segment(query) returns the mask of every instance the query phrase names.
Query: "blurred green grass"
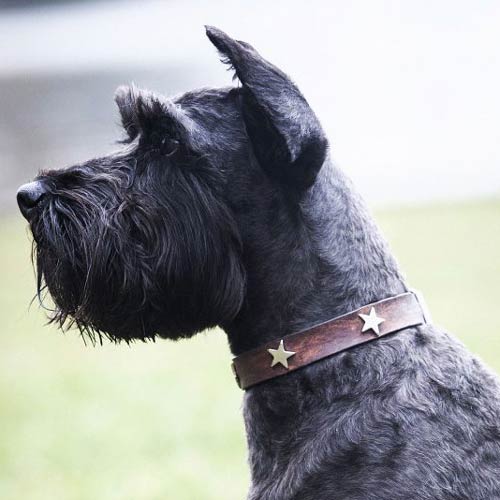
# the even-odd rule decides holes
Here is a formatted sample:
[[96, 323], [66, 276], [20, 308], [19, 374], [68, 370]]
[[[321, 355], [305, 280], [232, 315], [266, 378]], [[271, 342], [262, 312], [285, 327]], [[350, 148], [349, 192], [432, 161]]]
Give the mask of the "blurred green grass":
[[[28, 308], [34, 289], [34, 275], [29, 263], [30, 246], [26, 228], [20, 216], [0, 217], [0, 316], [2, 325], [0, 355], [0, 499], [5, 500], [85, 500], [228, 499], [244, 498], [248, 482], [243, 420], [240, 414], [241, 394], [234, 384], [229, 366], [230, 354], [221, 331], [210, 331], [190, 341], [95, 347], [85, 347], [76, 332], [61, 334], [51, 326], [44, 327], [44, 315], [35, 304]], [[454, 333], [496, 370], [500, 372], [500, 199], [479, 202], [398, 209], [378, 211], [377, 217], [411, 284], [423, 292], [436, 322]]]

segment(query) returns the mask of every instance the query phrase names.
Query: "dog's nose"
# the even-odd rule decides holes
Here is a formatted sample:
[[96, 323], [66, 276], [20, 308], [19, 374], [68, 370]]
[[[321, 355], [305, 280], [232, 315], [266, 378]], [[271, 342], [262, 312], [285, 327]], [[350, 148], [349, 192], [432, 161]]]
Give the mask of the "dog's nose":
[[21, 212], [24, 217], [29, 220], [31, 214], [36, 206], [40, 201], [44, 195], [46, 191], [44, 186], [41, 181], [34, 181], [23, 185], [18, 189], [17, 194], [17, 202]]

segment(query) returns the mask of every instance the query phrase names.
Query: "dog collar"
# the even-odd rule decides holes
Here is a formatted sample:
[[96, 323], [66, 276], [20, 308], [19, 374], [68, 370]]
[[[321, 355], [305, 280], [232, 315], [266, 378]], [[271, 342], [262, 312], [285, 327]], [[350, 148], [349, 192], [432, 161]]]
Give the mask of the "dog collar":
[[232, 368], [239, 387], [245, 389], [265, 381], [284, 375], [327, 357], [353, 347], [402, 330], [429, 322], [429, 315], [419, 292], [411, 291], [366, 305], [353, 311], [307, 329], [273, 340], [260, 347], [243, 353], [233, 359]]

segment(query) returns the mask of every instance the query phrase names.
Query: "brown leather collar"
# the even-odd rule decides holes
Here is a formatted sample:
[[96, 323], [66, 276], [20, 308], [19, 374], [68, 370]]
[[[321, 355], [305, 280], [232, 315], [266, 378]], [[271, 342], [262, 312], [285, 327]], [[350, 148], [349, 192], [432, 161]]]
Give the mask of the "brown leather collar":
[[408, 292], [364, 306], [356, 310], [308, 329], [279, 338], [260, 347], [243, 353], [233, 359], [232, 366], [239, 388], [246, 389], [254, 385], [291, 372], [319, 360], [350, 348], [407, 328], [427, 323], [427, 314], [425, 306], [416, 292]]

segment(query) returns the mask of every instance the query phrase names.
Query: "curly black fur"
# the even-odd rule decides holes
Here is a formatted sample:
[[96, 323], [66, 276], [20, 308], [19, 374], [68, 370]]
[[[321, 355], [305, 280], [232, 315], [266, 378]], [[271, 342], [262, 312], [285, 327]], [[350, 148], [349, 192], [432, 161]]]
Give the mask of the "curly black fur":
[[[234, 40], [216, 28], [207, 28], [208, 36], [234, 69], [242, 85], [238, 88], [197, 90], [170, 100], [133, 88], [120, 88], [116, 98], [127, 135], [120, 152], [63, 170], [46, 172], [19, 196], [24, 214], [30, 219], [35, 241], [39, 294], [46, 286], [56, 305], [54, 320], [60, 324], [75, 322], [83, 332], [122, 339], [187, 336], [218, 323], [226, 332], [234, 355], [408, 289], [392, 255], [363, 204], [344, 175], [331, 162], [324, 133], [314, 113], [291, 80], [246, 43]], [[244, 409], [252, 480], [248, 500], [487, 500], [500, 498], [500, 387], [497, 379], [455, 339], [431, 324], [409, 329], [312, 364], [300, 370], [253, 387], [245, 393]]]
[[128, 146], [118, 154], [92, 160], [65, 170], [44, 172], [37, 178], [44, 183], [46, 195], [40, 209], [30, 223], [34, 237], [39, 297], [47, 287], [56, 305], [52, 320], [61, 325], [74, 323], [92, 337], [103, 334], [114, 340], [147, 339], [157, 335], [170, 338], [187, 337], [206, 328], [230, 321], [239, 311], [244, 295], [244, 273], [240, 259], [241, 243], [235, 220], [221, 196], [224, 182], [224, 173], [212, 165], [208, 159], [190, 150], [173, 136], [171, 117], [160, 101], [147, 94], [139, 95], [135, 89], [122, 90], [118, 98], [128, 136]]

